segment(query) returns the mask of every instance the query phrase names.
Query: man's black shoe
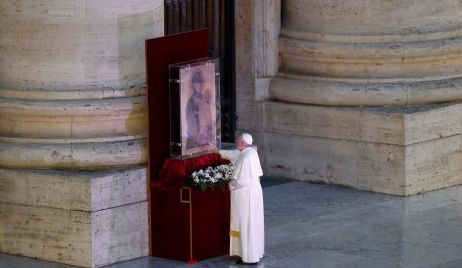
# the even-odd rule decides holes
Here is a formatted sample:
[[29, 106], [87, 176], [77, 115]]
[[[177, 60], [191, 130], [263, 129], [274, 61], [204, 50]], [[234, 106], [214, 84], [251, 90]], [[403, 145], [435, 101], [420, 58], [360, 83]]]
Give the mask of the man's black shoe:
[[242, 260], [238, 260], [237, 259], [236, 264], [241, 265], [258, 265], [258, 262], [251, 263], [243, 262]]

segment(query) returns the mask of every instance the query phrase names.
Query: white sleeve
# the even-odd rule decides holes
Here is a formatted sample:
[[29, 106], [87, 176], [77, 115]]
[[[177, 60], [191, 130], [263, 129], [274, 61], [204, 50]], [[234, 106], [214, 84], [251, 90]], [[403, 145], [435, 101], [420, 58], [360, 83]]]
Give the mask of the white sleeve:
[[237, 150], [220, 150], [220, 154], [222, 157], [231, 161], [233, 165], [234, 165], [239, 155], [239, 151]]

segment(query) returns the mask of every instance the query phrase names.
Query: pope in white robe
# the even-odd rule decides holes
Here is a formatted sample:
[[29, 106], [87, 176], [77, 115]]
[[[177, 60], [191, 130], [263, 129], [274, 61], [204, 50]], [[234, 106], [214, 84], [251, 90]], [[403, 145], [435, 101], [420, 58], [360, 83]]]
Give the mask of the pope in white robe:
[[234, 166], [234, 169], [229, 186], [231, 193], [230, 237], [230, 256], [240, 256], [243, 260], [238, 260], [237, 264], [256, 264], [263, 257], [264, 251], [264, 218], [263, 195], [259, 177], [263, 175], [257, 151], [252, 146], [252, 136], [244, 132], [236, 141], [238, 150], [220, 150], [222, 157], [230, 160]]

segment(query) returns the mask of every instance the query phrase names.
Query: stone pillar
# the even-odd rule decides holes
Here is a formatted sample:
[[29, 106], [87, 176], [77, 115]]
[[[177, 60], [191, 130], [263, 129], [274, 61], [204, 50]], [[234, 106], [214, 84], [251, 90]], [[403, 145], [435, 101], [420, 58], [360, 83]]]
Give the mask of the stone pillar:
[[0, 2], [0, 23], [2, 27], [0, 38], [0, 252], [10, 253], [86, 267], [100, 266], [148, 255], [149, 245], [146, 165], [147, 161], [147, 113], [146, 109], [144, 40], [163, 35], [163, 0], [134, 0], [104, 1], [83, 0], [69, 1], [36, 0], [5, 0]]
[[269, 174], [311, 181], [336, 184], [371, 191], [400, 195], [409, 195], [441, 188], [462, 183], [461, 146], [462, 122], [462, 17], [460, 13], [462, 2], [454, 0], [425, 1], [409, 0], [387, 1], [377, 0], [287, 0], [283, 2], [282, 26], [279, 41], [279, 60], [280, 66], [277, 76], [272, 80], [269, 91], [271, 101], [264, 102], [264, 123], [267, 169]]
[[265, 156], [264, 151], [265, 147], [264, 138], [263, 104], [269, 97], [269, 87], [272, 77], [277, 73], [278, 67], [278, 56], [277, 51], [279, 30], [280, 26], [280, 0], [235, 0], [235, 15], [236, 61], [236, 92], [237, 130], [238, 134], [245, 132], [251, 133], [258, 148], [260, 158], [263, 168], [265, 163]]

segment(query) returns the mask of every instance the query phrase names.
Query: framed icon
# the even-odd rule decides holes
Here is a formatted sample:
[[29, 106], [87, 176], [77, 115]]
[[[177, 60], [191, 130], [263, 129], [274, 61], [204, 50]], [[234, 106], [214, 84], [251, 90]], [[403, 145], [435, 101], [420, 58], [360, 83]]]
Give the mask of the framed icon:
[[170, 81], [170, 128], [171, 138], [170, 149], [171, 157], [178, 158], [186, 158], [211, 152], [220, 147], [220, 106], [219, 87], [220, 83], [219, 70], [219, 60], [207, 58], [188, 62], [177, 63], [169, 66]]

